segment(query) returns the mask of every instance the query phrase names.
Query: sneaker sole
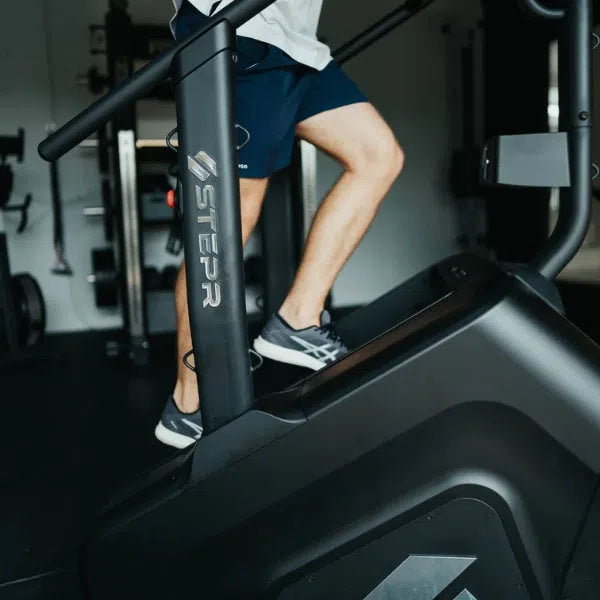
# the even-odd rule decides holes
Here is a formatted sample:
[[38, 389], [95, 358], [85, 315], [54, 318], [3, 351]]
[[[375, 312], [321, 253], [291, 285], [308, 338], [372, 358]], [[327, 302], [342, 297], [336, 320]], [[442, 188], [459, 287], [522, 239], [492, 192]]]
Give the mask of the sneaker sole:
[[155, 436], [160, 442], [178, 449], [185, 449], [198, 441], [193, 438], [180, 434], [169, 429], [159, 422], [155, 429]]
[[275, 361], [294, 365], [307, 368], [316, 371], [325, 368], [327, 364], [300, 351], [285, 348], [267, 341], [260, 336], [254, 340], [254, 349], [262, 356]]

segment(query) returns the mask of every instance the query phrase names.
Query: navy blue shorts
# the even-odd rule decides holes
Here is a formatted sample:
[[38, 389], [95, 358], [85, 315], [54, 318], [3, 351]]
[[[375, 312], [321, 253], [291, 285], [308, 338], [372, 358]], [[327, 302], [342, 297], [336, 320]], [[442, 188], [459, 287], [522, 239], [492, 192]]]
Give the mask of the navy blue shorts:
[[[290, 164], [294, 145], [296, 125], [313, 116], [329, 110], [356, 103], [368, 101], [357, 86], [333, 60], [323, 71], [318, 71], [297, 62], [278, 48], [266, 43], [238, 36], [237, 49], [235, 105], [238, 140], [239, 176], [245, 178], [264, 178]], [[175, 35], [178, 40], [184, 39], [203, 24], [207, 18], [186, 1], [175, 22]]]

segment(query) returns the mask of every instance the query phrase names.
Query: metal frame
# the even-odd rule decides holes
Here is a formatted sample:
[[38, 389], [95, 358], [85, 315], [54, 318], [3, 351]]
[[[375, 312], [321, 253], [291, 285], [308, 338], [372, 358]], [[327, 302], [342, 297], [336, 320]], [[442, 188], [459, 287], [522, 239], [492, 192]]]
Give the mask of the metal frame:
[[317, 148], [305, 140], [297, 140], [292, 161], [288, 168], [274, 174], [271, 178], [265, 199], [261, 219], [262, 248], [264, 260], [264, 315], [269, 316], [279, 310], [293, 283], [296, 272], [311, 225], [319, 204], [317, 192]]
[[129, 355], [135, 364], [143, 365], [148, 363], [149, 346], [147, 331], [146, 303], [143, 276], [143, 249], [140, 225], [139, 199], [137, 185], [137, 175], [135, 131], [119, 131], [117, 135], [117, 154], [119, 163], [120, 219], [121, 230], [119, 250], [120, 254], [120, 263], [123, 267], [124, 275], [123, 289], [125, 296], [123, 300], [124, 318], [129, 340], [128, 349]]
[[319, 200], [317, 190], [317, 148], [312, 144], [304, 140], [300, 140], [298, 144], [298, 149], [300, 168], [300, 172], [298, 190], [301, 197], [302, 217], [302, 243], [306, 241], [314, 218], [319, 207]]
[[302, 168], [294, 162], [287, 169], [277, 172], [271, 177], [264, 201], [260, 223], [263, 260], [263, 314], [268, 317], [279, 310], [293, 283], [300, 256], [300, 244], [298, 237], [296, 206], [297, 194], [293, 184], [294, 174]]
[[[196, 371], [201, 401], [205, 431], [213, 431], [250, 409], [254, 402], [254, 397], [248, 348], [239, 191], [233, 94], [235, 33], [229, 22], [221, 21], [204, 36], [200, 37], [178, 54], [175, 60], [175, 69], [179, 148], [179, 170], [183, 203], [184, 241], [190, 322], [196, 364], [203, 367]], [[208, 57], [205, 61], [198, 66], [200, 57]], [[199, 106], [199, 98], [206, 108]]]
[[592, 161], [591, 150], [592, 126], [592, 0], [571, 0], [566, 8], [547, 8], [537, 0], [522, 0], [525, 7], [536, 16], [553, 21], [560, 20], [560, 64], [561, 131], [568, 131], [572, 186], [561, 191], [559, 218], [553, 233], [534, 259], [531, 266], [549, 279], [554, 279], [577, 253], [588, 231], [591, 218], [592, 188]]
[[406, 0], [401, 6], [387, 14], [372, 26], [367, 29], [337, 49], [333, 54], [334, 59], [340, 64], [344, 64], [362, 52], [396, 28], [432, 4], [436, 0]]

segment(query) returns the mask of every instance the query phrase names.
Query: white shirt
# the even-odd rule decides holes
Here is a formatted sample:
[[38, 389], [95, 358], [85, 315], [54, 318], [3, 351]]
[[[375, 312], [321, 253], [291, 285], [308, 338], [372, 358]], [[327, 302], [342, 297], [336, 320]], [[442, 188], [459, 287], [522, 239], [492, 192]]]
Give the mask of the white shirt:
[[[237, 30], [238, 35], [262, 41], [278, 47], [298, 62], [322, 71], [332, 59], [330, 49], [317, 39], [317, 31], [323, 0], [278, 0]], [[209, 15], [212, 6], [216, 0], [189, 0], [202, 14]], [[217, 12], [234, 1], [235, 0], [223, 0], [219, 6]], [[181, 7], [183, 0], [173, 0], [176, 10]]]

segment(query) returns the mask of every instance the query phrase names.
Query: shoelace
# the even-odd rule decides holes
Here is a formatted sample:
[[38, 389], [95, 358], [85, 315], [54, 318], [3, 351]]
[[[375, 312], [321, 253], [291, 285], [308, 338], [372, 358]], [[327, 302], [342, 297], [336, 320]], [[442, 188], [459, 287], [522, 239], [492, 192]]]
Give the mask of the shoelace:
[[326, 324], [328, 325], [321, 326], [317, 329], [321, 332], [326, 336], [326, 338], [336, 343], [342, 343], [342, 339], [340, 335], [335, 328], [333, 324]]

